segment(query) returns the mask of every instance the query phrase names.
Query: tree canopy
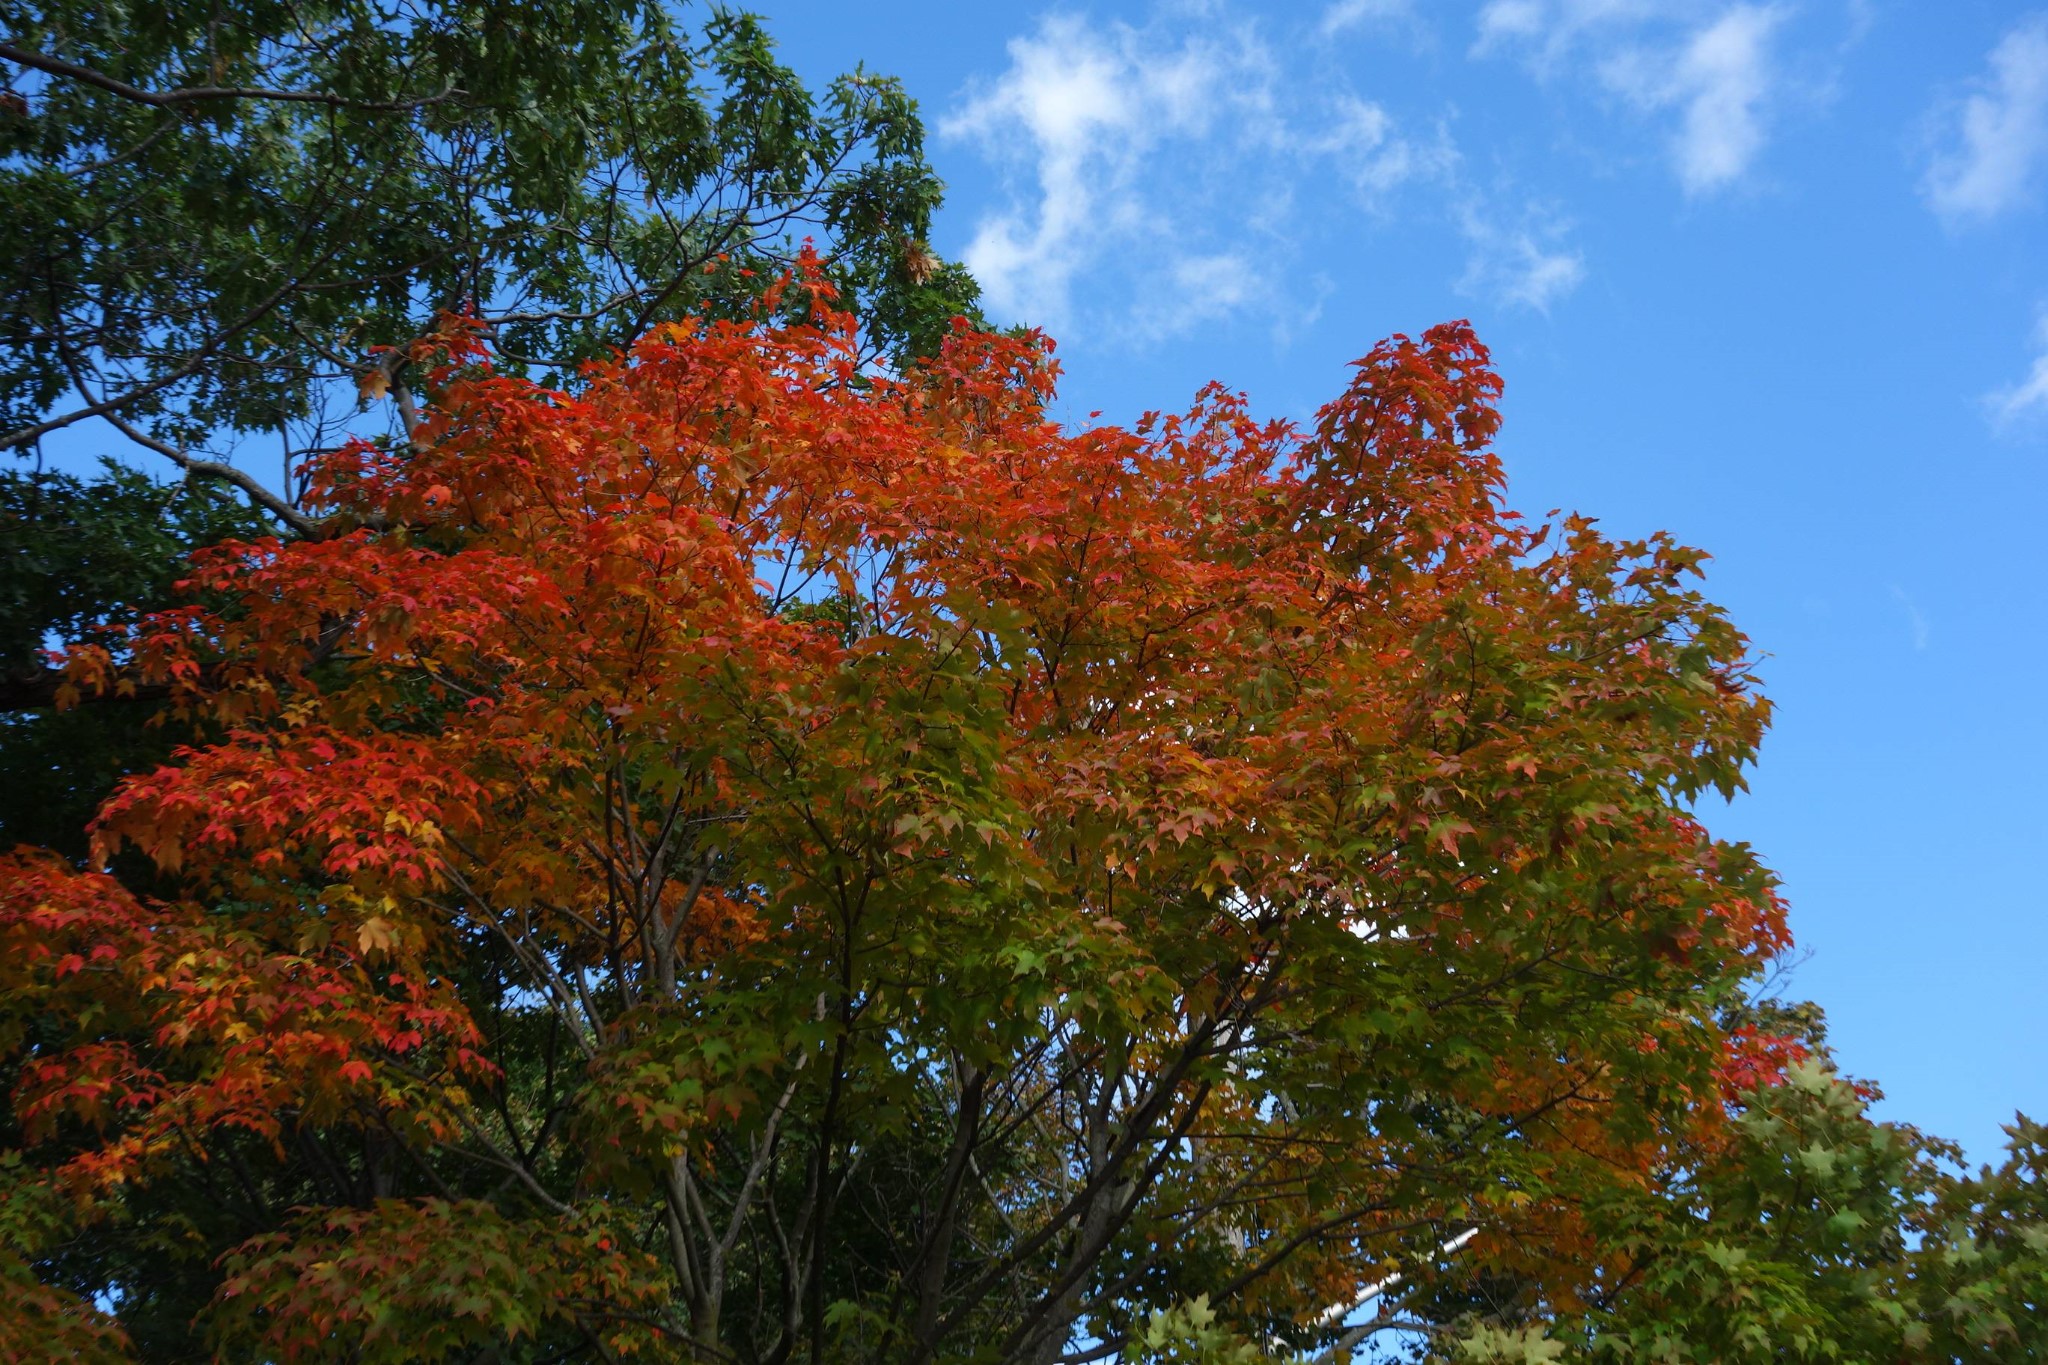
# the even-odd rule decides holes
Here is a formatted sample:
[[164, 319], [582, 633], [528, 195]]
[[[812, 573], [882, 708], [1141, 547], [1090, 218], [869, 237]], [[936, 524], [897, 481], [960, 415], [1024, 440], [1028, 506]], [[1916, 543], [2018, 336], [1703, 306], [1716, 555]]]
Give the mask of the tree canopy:
[[[165, 603], [192, 547], [269, 523], [298, 536], [329, 533], [301, 502], [310, 460], [354, 437], [403, 448], [421, 402], [417, 364], [444, 311], [460, 311], [490, 335], [499, 368], [572, 385], [582, 360], [615, 353], [656, 322], [683, 316], [744, 316], [809, 236], [843, 299], [864, 317], [867, 359], [899, 364], [936, 346], [951, 317], [973, 313], [974, 283], [925, 244], [941, 184], [925, 160], [918, 110], [896, 81], [859, 70], [814, 93], [781, 61], [758, 20], [719, 8], [677, 10], [656, 0], [557, 0], [111, 5], [35, 0], [0, 7], [0, 420], [0, 446], [36, 463], [0, 474], [0, 839], [83, 851], [85, 820], [119, 774], [155, 764], [170, 747], [151, 695], [59, 717], [42, 649]], [[79, 450], [118, 461], [97, 478]], [[148, 474], [178, 476], [183, 491], [156, 488]]]
[[[809, 233], [830, 244], [832, 276], [867, 318], [873, 345], [898, 356], [926, 348], [975, 295], [965, 272], [932, 257], [923, 240], [941, 187], [924, 160], [916, 108], [895, 81], [856, 71], [817, 98], [779, 61], [755, 19], [713, 8], [697, 33], [659, 0], [546, 0], [516, 5], [460, 0], [108, 7], [46, 0], [5, 7], [7, 98], [0, 106], [0, 181], [12, 206], [0, 235], [0, 446], [16, 447], [92, 415], [179, 464], [237, 480], [275, 516], [293, 522], [298, 463], [362, 427], [368, 401], [401, 433], [410, 420], [409, 345], [451, 309], [476, 318], [493, 334], [500, 363], [555, 376], [630, 342], [656, 321], [744, 306]], [[276, 479], [214, 467], [252, 441]]]
[[[1532, 528], [1504, 509], [1488, 356], [1462, 324], [1376, 346], [1309, 430], [1258, 423], [1224, 390], [1132, 429], [1063, 430], [1045, 415], [1057, 370], [1044, 343], [958, 329], [934, 361], [884, 376], [815, 271], [763, 306], [802, 321], [665, 325], [570, 393], [497, 371], [476, 329], [444, 333], [423, 421], [405, 455], [362, 441], [313, 462], [309, 508], [357, 527], [324, 539], [249, 537], [198, 554], [186, 601], [71, 652], [66, 677], [79, 695], [155, 686], [212, 737], [121, 787], [99, 816], [98, 852], [147, 860], [124, 879], [20, 852], [0, 911], [15, 1138], [7, 1204], [19, 1333], [73, 1333], [80, 1349], [196, 1328], [225, 1359], [1063, 1360], [1334, 1352], [1402, 1323], [1439, 1351], [1483, 1359], [1952, 1359], [2030, 1347], [2044, 1248], [2037, 1183], [1941, 1193], [1917, 1137], [1868, 1123], [1858, 1095], [1823, 1069], [1813, 1028], [1750, 1003], [1760, 972], [1788, 940], [1769, 873], [1692, 814], [1695, 797], [1738, 785], [1766, 719], [1740, 635], [1694, 586], [1702, 556], [1662, 538], [1615, 543], [1582, 518]], [[1393, 1276], [1403, 1310], [1360, 1324], [1352, 1301]], [[143, 1247], [191, 1269], [177, 1280], [135, 1263]], [[1948, 1259], [1914, 1268], [1909, 1223]]]

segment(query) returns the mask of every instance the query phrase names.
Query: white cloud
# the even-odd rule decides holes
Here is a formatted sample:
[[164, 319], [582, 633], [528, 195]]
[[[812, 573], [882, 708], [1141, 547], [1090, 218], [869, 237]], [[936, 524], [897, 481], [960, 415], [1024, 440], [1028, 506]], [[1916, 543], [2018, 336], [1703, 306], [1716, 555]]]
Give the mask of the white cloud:
[[1421, 140], [1400, 132], [1396, 120], [1379, 104], [1344, 91], [1331, 98], [1321, 117], [1319, 131], [1291, 137], [1295, 153], [1332, 161], [1370, 207], [1377, 207], [1382, 197], [1403, 185], [1420, 179], [1445, 180], [1455, 169], [1458, 156], [1446, 130], [1440, 128], [1430, 137]]
[[[1403, 186], [1450, 182], [1458, 157], [1445, 128], [1413, 134], [1381, 104], [1361, 97], [1337, 80], [1282, 68], [1251, 23], [1237, 23], [1217, 5], [1165, 6], [1143, 27], [1054, 16], [1008, 44], [1009, 66], [997, 77], [974, 86], [938, 126], [944, 136], [972, 141], [1009, 175], [1009, 199], [981, 217], [961, 254], [997, 317], [1136, 341], [1158, 341], [1222, 319], [1301, 308], [1304, 281], [1288, 268], [1303, 242], [1302, 214], [1331, 211], [1323, 184], [1348, 185], [1352, 193], [1341, 212], [1382, 211]], [[1349, 17], [1396, 14], [1404, 5], [1375, 0]]]
[[1479, 35], [1477, 42], [1483, 51], [1499, 43], [1515, 39], [1533, 39], [1543, 34], [1551, 19], [1542, 0], [1493, 0], [1481, 10], [1478, 21]]
[[1409, 19], [1413, 17], [1413, 0], [1336, 0], [1325, 9], [1319, 28], [1325, 36], [1333, 35], [1351, 28], [1378, 22]]
[[1478, 56], [1511, 47], [1520, 49], [1541, 67], [1551, 67], [1585, 34], [1669, 16], [1675, 11], [1691, 7], [1666, 0], [1490, 0], [1479, 12], [1474, 52]]
[[1046, 18], [1036, 33], [1010, 42], [1011, 66], [997, 81], [973, 92], [961, 108], [939, 124], [943, 134], [978, 139], [992, 156], [1005, 159], [1024, 147], [1036, 185], [1031, 204], [1018, 204], [982, 220], [963, 255], [997, 313], [1058, 327], [1070, 318], [1074, 277], [1114, 241], [1148, 233], [1170, 239], [1173, 193], [1145, 171], [1161, 142], [1208, 137], [1222, 116], [1233, 114], [1241, 127], [1260, 124], [1271, 80], [1262, 49], [1228, 35], [1192, 34], [1173, 42], [1121, 24], [1103, 31], [1069, 15]]
[[2027, 376], [2012, 386], [1992, 392], [1986, 399], [1995, 426], [2001, 429], [2010, 429], [2025, 423], [2048, 419], [2048, 311], [2044, 311], [2037, 329], [2038, 352]]
[[1476, 203], [1466, 204], [1460, 214], [1460, 229], [1471, 249], [1467, 267], [1457, 286], [1464, 293], [1490, 296], [1501, 303], [1547, 313], [1551, 306], [1570, 294], [1583, 282], [1586, 273], [1583, 254], [1560, 245], [1571, 224], [1537, 204], [1526, 207], [1516, 222], [1503, 224]]
[[1612, 87], [1649, 107], [1681, 106], [1681, 126], [1672, 141], [1673, 161], [1686, 192], [1698, 195], [1722, 188], [1741, 178], [1762, 148], [1764, 111], [1772, 93], [1769, 40], [1786, 15], [1777, 7], [1738, 5], [1688, 36], [1679, 50], [1664, 60], [1629, 54], [1610, 63], [1604, 73]]
[[1159, 340], [1183, 334], [1204, 323], [1228, 317], [1259, 298], [1269, 286], [1253, 262], [1241, 253], [1225, 251], [1207, 255], [1183, 255], [1171, 262], [1168, 288], [1154, 292], [1137, 317], [1137, 331], [1148, 340]]
[[1935, 156], [1923, 186], [1934, 209], [1951, 222], [1991, 218], [2027, 200], [2048, 161], [2048, 14], [2035, 14], [2008, 31], [1988, 56], [1989, 73], [1978, 79], [1974, 93], [1944, 113], [1946, 147]]
[[1522, 53], [1540, 75], [1547, 75], [1582, 47], [1595, 65], [1601, 84], [1646, 113], [1678, 110], [1678, 125], [1670, 140], [1673, 169], [1689, 194], [1709, 193], [1735, 183], [1749, 170], [1764, 146], [1766, 121], [1778, 91], [1770, 44], [1789, 12], [1781, 5], [1745, 3], [1717, 6], [1712, 13], [1683, 0], [1492, 0], [1480, 11], [1475, 57], [1512, 49]]
[[[1318, 249], [1358, 254], [1361, 227], [1411, 219], [1450, 255], [1457, 290], [1503, 308], [1549, 312], [1583, 285], [1589, 265], [1561, 211], [1514, 189], [1508, 171], [1474, 174], [1453, 140], [1454, 108], [1419, 115], [1370, 97], [1315, 54], [1315, 33], [1383, 20], [1413, 24], [1428, 9], [1409, 0], [1339, 0], [1310, 7], [1293, 22], [1246, 18], [1229, 0], [1160, 0], [1144, 24], [1103, 23], [1067, 14], [1040, 20], [1009, 44], [1007, 66], [969, 89], [938, 125], [942, 135], [971, 142], [1005, 175], [1005, 192], [979, 217], [961, 254], [982, 285], [992, 317], [1042, 325], [1069, 340], [1145, 347], [1199, 331], [1265, 323], [1278, 346], [1313, 321], [1330, 282], [1313, 270]], [[1696, 20], [1668, 29], [1665, 47], [1631, 74], [1646, 105], [1675, 108], [1689, 147], [1688, 184], [1716, 185], [1756, 155], [1766, 43], [1778, 9], [1762, 3], [1678, 0]], [[1484, 13], [1498, 35], [1523, 31], [1531, 54], [1554, 42], [1573, 57], [1614, 55], [1667, 0], [1493, 0]]]

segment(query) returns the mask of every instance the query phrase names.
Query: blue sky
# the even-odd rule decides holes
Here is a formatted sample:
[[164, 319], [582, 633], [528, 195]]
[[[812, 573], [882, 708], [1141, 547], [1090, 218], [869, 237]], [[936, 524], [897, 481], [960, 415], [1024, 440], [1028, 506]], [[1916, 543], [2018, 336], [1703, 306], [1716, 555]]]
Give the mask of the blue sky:
[[1265, 415], [1307, 417], [1376, 337], [1464, 315], [1492, 346], [1507, 383], [1502, 448], [1519, 508], [1578, 508], [1631, 537], [1662, 527], [1714, 553], [1709, 587], [1754, 639], [1779, 716], [1748, 797], [1707, 815], [1720, 833], [1753, 841], [1785, 878], [1806, 960], [1789, 988], [1826, 1006], [1844, 1065], [1887, 1090], [1883, 1111], [1993, 1155], [2014, 1109], [2048, 1116], [2048, 889], [2048, 694], [2040, 523], [2048, 476], [2048, 9], [1978, 0], [1568, 0], [1105, 3], [1015, 7], [921, 0], [756, 0], [791, 61], [819, 79], [859, 62], [903, 78], [923, 105], [949, 196], [935, 245], [975, 267], [999, 319], [1042, 324], [1060, 340], [1068, 418], [1178, 406], [1211, 377], [1248, 391]]

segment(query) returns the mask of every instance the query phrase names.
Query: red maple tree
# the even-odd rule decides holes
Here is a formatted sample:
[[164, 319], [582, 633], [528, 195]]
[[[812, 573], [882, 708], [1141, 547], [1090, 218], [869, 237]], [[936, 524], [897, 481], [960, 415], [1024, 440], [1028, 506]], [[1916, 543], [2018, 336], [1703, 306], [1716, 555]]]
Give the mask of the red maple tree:
[[[1702, 556], [1661, 537], [1617, 544], [1582, 517], [1531, 527], [1505, 509], [1488, 354], [1462, 323], [1376, 345], [1309, 429], [1262, 421], [1214, 386], [1185, 413], [1072, 431], [1050, 420], [1051, 344], [959, 330], [938, 360], [899, 376], [862, 369], [852, 322], [803, 282], [770, 298], [793, 322], [667, 327], [566, 394], [500, 376], [460, 327], [442, 337], [436, 403], [410, 447], [351, 446], [319, 464], [310, 494], [334, 535], [226, 544], [194, 564], [190, 605], [68, 659], [76, 693], [159, 687], [213, 737], [123, 785], [99, 818], [99, 847], [122, 877], [18, 852], [0, 889], [0, 1026], [21, 1149], [7, 1167], [17, 1283], [77, 1229], [133, 1217], [144, 1194], [232, 1164], [252, 1191], [232, 1237], [187, 1250], [219, 1268], [205, 1326], [223, 1350], [273, 1359], [609, 1358], [1023, 1360], [1114, 1354], [1161, 1310], [1200, 1300], [1252, 1339], [1326, 1346], [1349, 1331], [1329, 1308], [1468, 1227], [1483, 1233], [1461, 1256], [1567, 1304], [1616, 1264], [1582, 1217], [1598, 1191], [1638, 1187], [1725, 1122], [1724, 1062], [1747, 1084], [1783, 1062], [1719, 1020], [1787, 936], [1768, 873], [1693, 818], [1694, 797], [1738, 785], [1767, 719], [1738, 633], [1694, 586]], [[38, 1284], [4, 1329], [118, 1353], [119, 1337], [85, 1301]]]

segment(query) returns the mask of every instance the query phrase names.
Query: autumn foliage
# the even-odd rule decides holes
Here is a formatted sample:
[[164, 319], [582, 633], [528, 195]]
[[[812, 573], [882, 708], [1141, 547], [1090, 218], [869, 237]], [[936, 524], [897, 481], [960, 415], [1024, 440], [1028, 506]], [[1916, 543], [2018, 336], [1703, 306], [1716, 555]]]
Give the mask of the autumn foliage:
[[[1397, 1270], [1426, 1285], [1442, 1241], [1480, 1228], [1458, 1264], [1563, 1312], [1628, 1264], [1595, 1223], [1729, 1141], [1730, 1099], [1799, 1060], [1796, 1047], [1724, 1018], [1787, 936], [1768, 874], [1694, 818], [1695, 797], [1737, 787], [1767, 719], [1738, 633], [1694, 588], [1701, 555], [1662, 538], [1616, 543], [1582, 517], [1530, 526], [1506, 510], [1488, 353], [1462, 323], [1376, 345], [1310, 429], [1260, 421], [1218, 387], [1182, 414], [1074, 431], [1051, 420], [1051, 345], [958, 330], [939, 359], [898, 376], [863, 369], [853, 324], [801, 283], [778, 302], [797, 322], [665, 327], [566, 394], [497, 375], [467, 332], [442, 336], [435, 402], [410, 447], [350, 446], [318, 466], [311, 497], [343, 534], [227, 543], [198, 557], [183, 607], [69, 657], [75, 694], [157, 685], [210, 738], [120, 788], [96, 826], [101, 872], [17, 852], [0, 891], [0, 1034], [19, 1150], [0, 1169], [14, 1284], [71, 1238], [158, 1217], [155, 1192], [217, 1180], [219, 1205], [167, 1248], [213, 1287], [194, 1328], [229, 1359], [1025, 1360], [1112, 1354], [1190, 1302], [1247, 1340], [1312, 1351], [1338, 1342], [1359, 1287]], [[122, 1342], [86, 1300], [52, 1283], [0, 1310], [0, 1346], [75, 1332], [111, 1356]]]

